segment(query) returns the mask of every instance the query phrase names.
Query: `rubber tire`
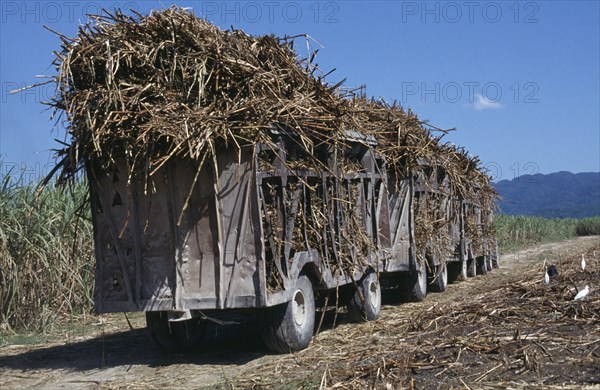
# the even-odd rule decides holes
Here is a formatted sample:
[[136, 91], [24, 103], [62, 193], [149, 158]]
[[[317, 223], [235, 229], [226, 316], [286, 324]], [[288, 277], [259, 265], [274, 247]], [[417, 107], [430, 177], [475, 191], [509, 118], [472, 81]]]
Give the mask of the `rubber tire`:
[[[304, 349], [309, 345], [312, 339], [314, 331], [315, 315], [315, 300], [311, 281], [307, 276], [302, 274], [297, 280], [292, 298], [289, 302], [268, 308], [262, 311], [262, 315], [261, 319], [262, 325], [262, 337], [264, 342], [268, 349], [275, 353], [283, 354]], [[299, 308], [303, 314], [300, 318], [302, 323], [297, 322], [298, 318], [294, 316], [299, 312]]]
[[173, 322], [169, 322], [168, 317], [168, 312], [163, 311], [159, 312], [146, 312], [146, 317], [147, 327], [154, 341], [165, 351], [171, 353], [186, 353], [195, 351], [199, 349], [203, 342], [207, 324], [206, 321], [199, 318], [195, 318], [188, 320]]
[[475, 277], [477, 274], [477, 263], [476, 259], [471, 258], [466, 260], [467, 266], [467, 273], [468, 277]]
[[463, 261], [454, 261], [447, 263], [448, 279], [449, 283], [454, 283], [460, 281], [466, 280], [468, 276], [467, 273], [467, 260]]
[[496, 269], [500, 268], [499, 263], [500, 254], [499, 253], [498, 245], [496, 242], [495, 247], [492, 256], [492, 267]]
[[[375, 272], [371, 272], [363, 276], [361, 280], [357, 282], [358, 288], [353, 290], [347, 303], [348, 317], [351, 321], [358, 322], [374, 321], [378, 318], [381, 308], [381, 288], [377, 274]], [[360, 298], [358, 291], [359, 289], [362, 294], [364, 300]]]
[[488, 272], [486, 264], [485, 256], [480, 256], [476, 258], [476, 264], [477, 268], [476, 271], [477, 275], [486, 275]]
[[[443, 261], [437, 266], [431, 267], [431, 271], [428, 277], [428, 290], [434, 292], [443, 292], [446, 290], [448, 283], [448, 275], [447, 262]], [[435, 275], [439, 273], [438, 277]]]
[[420, 270], [411, 271], [405, 274], [401, 281], [402, 291], [404, 291], [404, 298], [409, 301], [416, 302], [422, 301], [426, 298], [427, 292], [427, 267], [424, 260], [419, 266]]
[[486, 269], [488, 273], [492, 271], [493, 269], [492, 259], [492, 255], [491, 254], [487, 254], [489, 255], [484, 256]]

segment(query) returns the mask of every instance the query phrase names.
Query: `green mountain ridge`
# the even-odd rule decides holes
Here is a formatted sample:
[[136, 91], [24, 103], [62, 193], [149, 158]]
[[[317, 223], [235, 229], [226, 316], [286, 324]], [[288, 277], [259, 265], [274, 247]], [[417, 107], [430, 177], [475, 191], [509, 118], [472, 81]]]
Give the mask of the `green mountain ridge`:
[[494, 186], [502, 198], [498, 203], [501, 214], [538, 216], [549, 218], [580, 218], [596, 216], [600, 216], [600, 172], [594, 172], [574, 173], [563, 171], [549, 174], [524, 175], [511, 180], [503, 180], [494, 184]]

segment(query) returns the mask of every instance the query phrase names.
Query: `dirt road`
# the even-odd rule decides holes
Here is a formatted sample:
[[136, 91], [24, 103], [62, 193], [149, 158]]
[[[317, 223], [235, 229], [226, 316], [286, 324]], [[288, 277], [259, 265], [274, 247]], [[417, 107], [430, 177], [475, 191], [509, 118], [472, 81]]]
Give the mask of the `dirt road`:
[[[501, 256], [501, 267], [489, 274], [451, 285], [445, 293], [429, 295], [424, 302], [399, 304], [388, 295], [379, 320], [371, 323], [355, 324], [346, 323], [342, 312], [334, 325], [332, 312], [328, 312], [320, 332], [307, 350], [291, 355], [270, 355], [261, 344], [255, 324], [250, 317], [241, 325], [210, 329], [211, 336], [204, 351], [193, 355], [164, 355], [145, 331], [142, 317], [133, 317], [131, 330], [123, 315], [101, 316], [76, 337], [55, 331], [50, 342], [30, 345], [10, 345], [0, 348], [0, 388], [234, 388], [257, 387], [296, 388], [395, 388], [399, 387], [432, 388], [497, 388], [533, 386], [596, 387], [600, 381], [600, 237], [586, 237], [563, 242], [548, 244]], [[546, 256], [562, 273], [548, 285], [541, 284], [543, 273], [541, 262]], [[574, 303], [571, 296], [586, 283], [592, 291], [586, 300]], [[588, 265], [586, 273], [577, 268], [581, 253], [587, 253]]]

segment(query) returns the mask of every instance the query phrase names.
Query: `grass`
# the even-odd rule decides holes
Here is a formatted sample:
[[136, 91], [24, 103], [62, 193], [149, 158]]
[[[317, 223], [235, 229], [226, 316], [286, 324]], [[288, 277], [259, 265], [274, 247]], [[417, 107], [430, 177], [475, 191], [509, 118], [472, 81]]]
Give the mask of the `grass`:
[[34, 345], [42, 343], [46, 341], [46, 338], [44, 334], [35, 331], [33, 332], [23, 332], [17, 333], [10, 335], [4, 335], [0, 334], [0, 347], [7, 345]]
[[538, 217], [497, 215], [495, 219], [495, 225], [500, 248], [503, 250], [514, 250], [537, 244], [560, 241], [580, 236], [589, 235], [600, 235], [600, 217], [596, 217], [581, 219], [549, 219]]
[[586, 218], [579, 220], [576, 229], [576, 234], [579, 236], [600, 235], [600, 216], [595, 218]]
[[0, 186], [0, 330], [19, 329], [45, 332], [49, 326], [61, 317], [68, 317], [88, 313], [92, 305], [93, 280], [94, 276], [93, 232], [88, 209], [79, 207], [84, 203], [87, 193], [87, 185], [82, 182], [63, 190], [50, 185], [38, 191], [37, 186], [27, 182], [20, 176], [9, 172], [2, 177]]

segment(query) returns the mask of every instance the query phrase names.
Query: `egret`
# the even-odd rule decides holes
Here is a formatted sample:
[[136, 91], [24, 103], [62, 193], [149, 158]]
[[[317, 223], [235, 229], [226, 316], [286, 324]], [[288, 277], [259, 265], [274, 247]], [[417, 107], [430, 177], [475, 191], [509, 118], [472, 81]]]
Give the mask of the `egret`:
[[581, 256], [581, 267], [582, 271], [585, 271], [586, 263], [585, 258], [583, 253]]
[[549, 273], [548, 275], [548, 270], [546, 266], [546, 259], [544, 259], [544, 268], [545, 272], [544, 279], [544, 284], [548, 284], [550, 280]]
[[589, 287], [587, 284], [582, 290], [578, 292], [574, 298], [574, 300], [580, 300], [584, 298], [589, 292]]

